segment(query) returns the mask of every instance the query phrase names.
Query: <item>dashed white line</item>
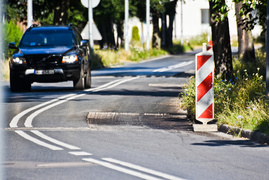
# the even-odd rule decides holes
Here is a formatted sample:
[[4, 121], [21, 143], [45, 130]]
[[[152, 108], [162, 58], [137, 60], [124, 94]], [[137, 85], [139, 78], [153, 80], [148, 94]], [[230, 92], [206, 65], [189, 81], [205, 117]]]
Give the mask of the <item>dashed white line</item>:
[[174, 65], [164, 68], [157, 69], [152, 72], [163, 72], [178, 68], [183, 67], [189, 65], [193, 63], [193, 61], [190, 61], [186, 62], [182, 62], [178, 64]]
[[117, 160], [110, 158], [102, 158], [103, 160], [117, 164], [130, 168], [144, 172], [150, 174], [160, 177], [167, 179], [178, 180], [183, 180], [182, 178], [178, 178], [178, 177], [167, 174], [153, 170], [146, 168], [144, 168], [144, 167], [129, 163]]
[[35, 130], [32, 130], [31, 132], [44, 139], [60, 146], [73, 150], [80, 150], [81, 148], [71, 145], [68, 144], [57, 140], [50, 137], [44, 134], [39, 131]]
[[44, 147], [48, 148], [52, 150], [63, 150], [62, 148], [46, 143], [35, 138], [34, 138], [26, 133], [22, 131], [14, 131], [22, 137], [34, 143]]
[[92, 154], [87, 152], [81, 151], [72, 151], [74, 152], [70, 152], [68, 153], [76, 156], [91, 156]]
[[93, 163], [98, 164], [107, 168], [111, 169], [127, 174], [138, 177], [142, 179], [158, 180], [162, 180], [153, 176], [148, 175], [140, 172], [135, 171], [125, 168], [112, 164], [107, 162], [101, 161], [95, 159], [89, 158], [83, 158], [82, 160]]

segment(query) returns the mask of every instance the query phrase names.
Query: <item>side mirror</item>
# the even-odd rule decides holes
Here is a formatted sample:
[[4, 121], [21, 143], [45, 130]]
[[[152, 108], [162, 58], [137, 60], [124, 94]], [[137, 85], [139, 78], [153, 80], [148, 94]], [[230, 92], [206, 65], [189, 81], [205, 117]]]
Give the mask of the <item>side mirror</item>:
[[88, 46], [89, 45], [88, 40], [82, 40], [80, 43], [81, 46], [84, 47]]
[[16, 47], [16, 43], [14, 42], [12, 42], [8, 44], [8, 48], [13, 49], [19, 49]]

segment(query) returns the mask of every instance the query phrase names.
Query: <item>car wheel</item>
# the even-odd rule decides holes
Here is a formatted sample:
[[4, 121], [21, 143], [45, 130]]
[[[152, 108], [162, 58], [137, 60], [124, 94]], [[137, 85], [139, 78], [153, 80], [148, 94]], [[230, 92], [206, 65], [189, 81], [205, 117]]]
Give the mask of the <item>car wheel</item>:
[[30, 92], [31, 90], [31, 83], [26, 81], [24, 81], [23, 86], [23, 91]]
[[10, 88], [12, 92], [18, 92], [22, 90], [22, 84], [21, 80], [18, 75], [15, 75], [12, 71], [11, 69], [10, 72]]
[[86, 76], [85, 81], [85, 88], [91, 88], [91, 71], [90, 67], [88, 67]]
[[84, 73], [84, 69], [82, 65], [81, 67], [81, 70], [79, 79], [74, 81], [73, 80], [73, 85], [75, 90], [83, 90], [85, 87]]

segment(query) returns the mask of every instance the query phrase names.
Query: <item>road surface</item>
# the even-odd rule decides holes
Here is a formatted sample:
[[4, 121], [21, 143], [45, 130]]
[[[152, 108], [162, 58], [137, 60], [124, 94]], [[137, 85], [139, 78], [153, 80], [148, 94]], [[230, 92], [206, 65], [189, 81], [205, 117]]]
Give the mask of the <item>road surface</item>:
[[73, 91], [71, 82], [42, 84], [34, 83], [30, 93], [10, 93], [8, 82], [4, 84], [5, 99], [3, 104], [5, 115], [3, 122], [4, 128], [4, 161], [1, 166], [5, 173], [5, 179], [42, 179], [81, 179], [162, 179], [197, 179], [201, 180], [216, 179], [269, 179], [269, 150], [268, 146], [257, 144], [247, 140], [236, 138], [220, 133], [194, 133], [191, 124], [186, 118], [186, 112], [180, 109], [178, 94], [184, 90], [183, 86], [194, 71], [194, 54], [190, 53], [129, 64], [113, 68], [97, 70], [92, 72], [92, 88], [82, 91]]

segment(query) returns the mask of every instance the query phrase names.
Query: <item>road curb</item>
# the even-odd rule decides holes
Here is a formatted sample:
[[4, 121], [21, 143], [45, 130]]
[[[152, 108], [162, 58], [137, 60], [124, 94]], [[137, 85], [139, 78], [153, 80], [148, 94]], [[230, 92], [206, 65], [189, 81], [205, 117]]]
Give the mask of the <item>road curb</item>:
[[229, 134], [234, 135], [241, 135], [239, 136], [244, 137], [256, 142], [263, 144], [269, 145], [269, 135], [267, 135], [263, 133], [253, 131], [240, 128], [232, 127], [229, 126], [225, 124], [222, 124], [218, 126], [218, 131]]

